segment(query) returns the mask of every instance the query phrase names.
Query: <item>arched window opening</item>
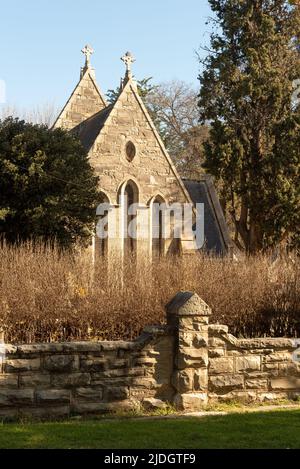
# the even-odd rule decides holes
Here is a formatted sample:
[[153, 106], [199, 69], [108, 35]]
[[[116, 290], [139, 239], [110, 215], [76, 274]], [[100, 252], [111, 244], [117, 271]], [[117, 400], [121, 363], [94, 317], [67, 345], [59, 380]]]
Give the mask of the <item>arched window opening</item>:
[[152, 204], [152, 258], [158, 258], [164, 256], [165, 252], [165, 242], [164, 227], [165, 219], [164, 221], [165, 215], [164, 211], [165, 209], [165, 202], [163, 198], [158, 195], [154, 200]]
[[95, 261], [99, 260], [100, 258], [107, 257], [108, 253], [108, 210], [109, 200], [107, 196], [103, 193], [100, 194], [99, 205], [97, 211], [96, 225], [95, 244]]
[[126, 184], [122, 186], [119, 197], [119, 202], [122, 210], [123, 224], [124, 229], [123, 232], [123, 239], [124, 257], [131, 257], [136, 255], [137, 245], [137, 214], [135, 209], [133, 209], [133, 204], [137, 204], [139, 200], [138, 186], [134, 182], [130, 180]]

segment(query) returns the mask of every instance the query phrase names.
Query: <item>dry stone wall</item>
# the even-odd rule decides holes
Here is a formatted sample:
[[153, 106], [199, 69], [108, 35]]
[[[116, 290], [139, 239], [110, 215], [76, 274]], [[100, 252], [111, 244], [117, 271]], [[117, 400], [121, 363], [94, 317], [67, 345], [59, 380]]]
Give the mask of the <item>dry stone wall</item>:
[[229, 334], [227, 326], [211, 325], [209, 331], [209, 399], [225, 400], [234, 399], [249, 401], [262, 401], [286, 398], [296, 398], [300, 393], [300, 365], [295, 354], [298, 345], [296, 340], [280, 338], [245, 339], [241, 340]]
[[228, 327], [219, 325], [209, 325], [210, 308], [196, 295], [190, 292], [179, 292], [167, 306], [167, 326], [147, 327], [138, 339], [132, 342], [115, 341], [20, 345], [20, 346], [0, 344], [0, 418], [13, 418], [25, 416], [44, 418], [81, 414], [111, 412], [133, 409], [141, 405], [149, 408], [164, 406], [168, 401], [181, 410], [192, 411], [199, 410], [209, 402], [237, 400], [250, 401], [262, 401], [286, 398], [294, 399], [300, 396], [300, 368], [298, 348], [300, 341], [289, 339], [238, 339], [228, 333]]

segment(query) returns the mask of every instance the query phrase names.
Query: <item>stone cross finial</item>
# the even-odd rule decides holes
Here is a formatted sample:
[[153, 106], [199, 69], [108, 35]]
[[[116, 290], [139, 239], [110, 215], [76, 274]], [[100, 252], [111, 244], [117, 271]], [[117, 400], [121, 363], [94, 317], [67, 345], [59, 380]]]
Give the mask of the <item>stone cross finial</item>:
[[126, 74], [127, 76], [131, 76], [131, 66], [135, 61], [135, 59], [131, 53], [132, 52], [126, 52], [126, 54], [120, 59], [125, 63], [126, 67]]
[[93, 48], [89, 45], [86, 45], [82, 50], [81, 52], [85, 55], [86, 59], [85, 67], [86, 66], [88, 69], [90, 66], [90, 58], [91, 56], [94, 52]]

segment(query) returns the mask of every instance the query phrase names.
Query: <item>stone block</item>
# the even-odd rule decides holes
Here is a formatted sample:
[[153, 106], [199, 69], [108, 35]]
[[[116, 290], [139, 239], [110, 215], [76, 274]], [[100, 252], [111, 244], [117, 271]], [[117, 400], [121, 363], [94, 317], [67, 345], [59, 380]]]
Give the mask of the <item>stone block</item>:
[[100, 386], [96, 386], [94, 387], [81, 387], [76, 389], [74, 393], [75, 397], [84, 399], [92, 401], [98, 401], [103, 399], [103, 388]]
[[50, 384], [50, 374], [34, 373], [21, 373], [19, 379], [19, 383], [20, 387], [24, 387], [49, 386]]
[[271, 389], [274, 390], [296, 390], [294, 391], [300, 390], [300, 378], [295, 377], [291, 376], [286, 376], [288, 377], [271, 379]]
[[1, 388], [0, 393], [0, 407], [15, 406], [28, 405], [32, 405], [34, 401], [34, 393], [33, 389], [15, 389], [15, 390], [8, 388], [9, 389]]
[[238, 390], [234, 390], [226, 393], [209, 393], [209, 400], [212, 401], [224, 402], [224, 403], [233, 401], [237, 401], [245, 404], [250, 402], [254, 402], [256, 400], [257, 396], [257, 391], [249, 391], [251, 390], [244, 391]]
[[145, 410], [152, 411], [164, 409], [166, 408], [166, 403], [159, 399], [151, 398], [152, 397], [148, 397], [144, 399], [143, 399], [142, 403]]
[[298, 362], [285, 362], [281, 363], [278, 363], [278, 372], [279, 376], [286, 376], [290, 375], [298, 377], [300, 377], [300, 363]]
[[259, 401], [263, 402], [266, 401], [270, 402], [273, 401], [281, 399], [286, 399], [287, 396], [286, 393], [282, 393], [276, 392], [278, 393], [272, 392], [267, 392], [263, 393], [258, 393], [257, 397]]
[[190, 369], [186, 370], [178, 371], [175, 371], [172, 380], [172, 382], [178, 393], [185, 393], [193, 390], [193, 380], [194, 370]]
[[206, 333], [204, 337], [198, 332], [186, 332], [180, 331], [179, 334], [179, 346], [184, 348], [186, 347], [197, 348], [195, 349], [202, 347], [207, 347], [208, 342], [208, 338]]
[[194, 391], [207, 391], [208, 387], [208, 376], [207, 369], [199, 369], [194, 371], [194, 380], [193, 387]]
[[191, 412], [196, 411], [200, 411], [207, 403], [207, 394], [205, 393], [188, 393], [184, 394], [177, 394], [174, 399], [174, 404], [178, 410], [186, 411]]
[[265, 363], [276, 362], [285, 362], [283, 361], [290, 362], [292, 359], [292, 353], [290, 352], [282, 351], [278, 351], [276, 352], [265, 356]]
[[236, 357], [236, 371], [251, 371], [260, 370], [261, 366], [261, 360], [259, 355], [257, 356], [253, 355], [251, 355], [246, 356]]
[[118, 387], [116, 386], [112, 386], [114, 387], [110, 387], [106, 388], [105, 393], [106, 399], [110, 401], [119, 400], [123, 400], [128, 398], [129, 396], [129, 388], [127, 387], [122, 386]]
[[197, 349], [189, 348], [185, 348], [181, 347], [178, 352], [177, 359], [177, 365], [178, 369], [191, 368], [195, 368], [206, 367], [208, 364], [208, 353], [207, 349], [203, 348]]
[[7, 373], [11, 373], [16, 372], [16, 373], [26, 371], [34, 371], [39, 370], [41, 365], [40, 358], [28, 359], [30, 358], [26, 359], [10, 359], [4, 360], [4, 367]]
[[14, 373], [15, 374], [0, 374], [0, 390], [2, 387], [9, 388], [18, 388], [18, 375]]
[[225, 349], [221, 347], [217, 347], [213, 348], [210, 348], [208, 354], [209, 352], [209, 358], [215, 358], [224, 357], [225, 355]]
[[246, 379], [245, 384], [246, 388], [249, 389], [267, 390], [268, 388], [268, 380], [266, 379]]
[[23, 407], [19, 408], [18, 418], [22, 418], [26, 417], [29, 418], [42, 419], [47, 420], [55, 418], [69, 417], [70, 413], [70, 405], [62, 405], [52, 406], [48, 407], [46, 406], [44, 407], [41, 406], [37, 407]]
[[234, 389], [243, 389], [244, 385], [244, 377], [241, 375], [234, 375], [227, 374], [223, 375], [211, 376], [209, 380], [209, 389], [212, 390], [220, 392], [226, 392], [230, 391]]
[[51, 382], [52, 386], [62, 388], [69, 388], [81, 386], [89, 385], [91, 381], [91, 375], [88, 373], [66, 373], [56, 374], [56, 373], [51, 375]]
[[38, 404], [69, 404], [70, 402], [70, 391], [62, 389], [48, 389], [46, 390], [40, 390], [36, 392], [36, 399]]
[[105, 371], [108, 369], [108, 364], [106, 359], [105, 358], [93, 357], [95, 358], [91, 358], [87, 359], [83, 358], [80, 361], [80, 367], [82, 371], [94, 372], [98, 372]]
[[194, 292], [184, 291], [186, 292], [180, 291], [182, 292], [177, 293], [173, 299], [166, 305], [166, 311], [168, 315], [187, 316], [208, 316], [211, 314], [211, 310], [207, 304]]
[[228, 357], [224, 358], [211, 358], [209, 361], [209, 374], [233, 373], [234, 371], [234, 359], [231, 357]]
[[77, 356], [73, 355], [49, 355], [51, 356], [46, 356], [44, 359], [44, 369], [51, 372], [70, 372], [78, 369], [78, 364], [79, 360]]

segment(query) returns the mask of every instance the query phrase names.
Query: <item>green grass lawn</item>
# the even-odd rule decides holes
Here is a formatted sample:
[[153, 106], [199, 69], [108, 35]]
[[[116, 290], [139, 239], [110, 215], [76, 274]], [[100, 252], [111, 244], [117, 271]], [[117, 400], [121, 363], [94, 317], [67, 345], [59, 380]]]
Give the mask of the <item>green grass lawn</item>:
[[0, 425], [0, 448], [87, 448], [120, 449], [159, 449], [238, 448], [300, 448], [300, 410], [278, 411], [272, 412], [231, 414], [224, 416], [214, 416], [199, 418], [144, 420], [117, 419], [113, 420], [71, 420], [59, 422], [18, 424], [14, 423], [4, 423]]

